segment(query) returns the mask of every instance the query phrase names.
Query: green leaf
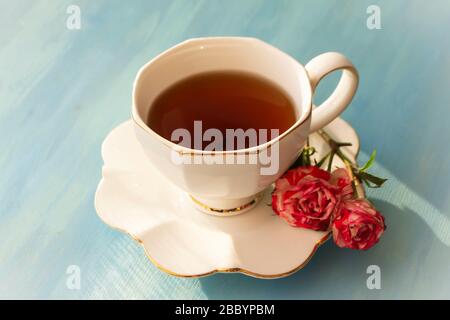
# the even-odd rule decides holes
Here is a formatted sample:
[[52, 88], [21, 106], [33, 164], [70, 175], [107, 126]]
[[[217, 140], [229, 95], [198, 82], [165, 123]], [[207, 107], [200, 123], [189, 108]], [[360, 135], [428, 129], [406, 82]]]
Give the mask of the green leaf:
[[358, 176], [358, 178], [364, 182], [368, 187], [373, 188], [378, 188], [382, 186], [387, 180], [388, 179], [381, 178], [370, 174], [366, 172], [363, 172], [359, 171]]
[[316, 162], [316, 166], [320, 168], [325, 162], [328, 157], [330, 156], [331, 152], [330, 152], [324, 156], [317, 164]]
[[374, 149], [369, 159], [363, 167], [361, 168], [360, 169], [361, 172], [364, 172], [372, 166], [375, 160], [377, 152], [376, 149]]

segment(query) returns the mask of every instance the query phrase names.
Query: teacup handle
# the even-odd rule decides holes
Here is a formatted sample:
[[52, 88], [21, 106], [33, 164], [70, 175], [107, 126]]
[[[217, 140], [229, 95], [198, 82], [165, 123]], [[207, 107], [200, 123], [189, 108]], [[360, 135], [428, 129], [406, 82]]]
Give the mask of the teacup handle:
[[310, 81], [313, 94], [320, 80], [332, 72], [339, 70], [343, 71], [339, 82], [333, 93], [319, 106], [314, 108], [312, 112], [312, 120], [310, 128], [310, 132], [314, 132], [328, 124], [342, 113], [350, 103], [357, 90], [359, 79], [358, 72], [350, 61], [342, 54], [335, 52], [330, 52], [319, 55], [306, 64], [305, 68], [309, 76]]

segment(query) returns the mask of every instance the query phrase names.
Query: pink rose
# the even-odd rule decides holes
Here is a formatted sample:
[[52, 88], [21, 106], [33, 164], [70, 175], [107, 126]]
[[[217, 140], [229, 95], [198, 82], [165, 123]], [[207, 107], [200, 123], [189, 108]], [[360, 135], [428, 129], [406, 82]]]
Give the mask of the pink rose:
[[352, 184], [352, 180], [346, 168], [339, 168], [332, 172], [332, 173], [330, 181], [332, 184], [336, 185], [340, 188], [341, 192], [340, 192], [342, 201], [343, 200], [350, 199], [354, 196], [353, 195], [354, 192]]
[[347, 186], [351, 183], [348, 174], [346, 179], [344, 173], [339, 170], [336, 176], [326, 171], [314, 166], [308, 167], [299, 167], [289, 170], [275, 182], [275, 188], [272, 194], [272, 207], [276, 214], [283, 218], [292, 226], [324, 231], [329, 229], [331, 217], [337, 209], [341, 199], [341, 193], [344, 189], [348, 192]]
[[334, 218], [332, 222], [332, 229], [334, 242], [340, 247], [363, 250], [366, 250], [370, 248], [378, 242], [386, 227], [384, 222], [384, 218], [366, 199], [345, 200], [341, 205], [339, 213]]

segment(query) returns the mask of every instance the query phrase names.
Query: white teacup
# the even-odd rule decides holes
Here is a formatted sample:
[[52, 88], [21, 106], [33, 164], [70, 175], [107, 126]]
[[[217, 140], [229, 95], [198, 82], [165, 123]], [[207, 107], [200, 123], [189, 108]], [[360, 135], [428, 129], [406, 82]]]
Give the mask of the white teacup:
[[[358, 74], [352, 63], [340, 53], [330, 52], [319, 55], [304, 66], [282, 51], [258, 39], [239, 37], [214, 37], [187, 40], [158, 55], [139, 70], [134, 84], [132, 112], [136, 136], [150, 160], [159, 171], [179, 187], [186, 191], [197, 207], [205, 212], [217, 215], [234, 215], [249, 209], [256, 204], [260, 194], [288, 169], [291, 164], [295, 161], [309, 134], [323, 127], [343, 112], [353, 98], [358, 86]], [[231, 151], [207, 151], [185, 148], [163, 138], [146, 125], [146, 119], [154, 101], [162, 91], [181, 79], [200, 73], [221, 70], [249, 72], [277, 83], [289, 96], [294, 104], [297, 120], [289, 129], [274, 139], [255, 147]], [[315, 109], [311, 100], [315, 89], [323, 77], [336, 70], [342, 70], [342, 76], [335, 90], [328, 99]], [[277, 155], [275, 170], [263, 170], [268, 167], [268, 163], [246, 161], [239, 163], [229, 160], [238, 157], [247, 158], [264, 154]], [[174, 153], [193, 158], [211, 157], [222, 160], [228, 157], [227, 161], [192, 163], [180, 163], [173, 160]]]

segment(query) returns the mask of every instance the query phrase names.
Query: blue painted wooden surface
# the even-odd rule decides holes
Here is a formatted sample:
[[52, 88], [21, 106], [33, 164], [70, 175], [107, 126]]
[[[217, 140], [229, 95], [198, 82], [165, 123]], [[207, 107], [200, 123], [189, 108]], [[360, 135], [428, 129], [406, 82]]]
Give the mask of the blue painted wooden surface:
[[[447, 0], [423, 1], [323, 1], [102, 1], [2, 1], [0, 8], [0, 298], [266, 298], [270, 299], [355, 298], [450, 298], [450, 152], [450, 71], [450, 4]], [[349, 57], [360, 71], [361, 81], [358, 93], [344, 117], [358, 130], [362, 144], [361, 162], [375, 146], [380, 154], [373, 171], [390, 179], [385, 189], [369, 191], [369, 195], [387, 218], [388, 229], [380, 244], [368, 252], [340, 250], [330, 241], [320, 249], [306, 268], [288, 278], [277, 280], [259, 280], [236, 274], [223, 274], [200, 279], [180, 279], [163, 274], [147, 260], [141, 248], [125, 235], [109, 228], [98, 219], [93, 206], [94, 193], [101, 174], [100, 144], [108, 132], [129, 117], [132, 82], [139, 67], [158, 53], [187, 38], [212, 35], [241, 35], [258, 37], [284, 50], [305, 63], [317, 54], [327, 51], [340, 51]], [[366, 9], [372, 3], [381, 7], [382, 30], [368, 30]], [[81, 30], [66, 29], [67, 7], [76, 3], [81, 9]], [[368, 290], [366, 268], [371, 264], [381, 266], [381, 290]], [[66, 285], [68, 265], [78, 265], [81, 270], [81, 290], [70, 290]], [[319, 88], [318, 100], [323, 99], [335, 83], [336, 77], [332, 77]]]

